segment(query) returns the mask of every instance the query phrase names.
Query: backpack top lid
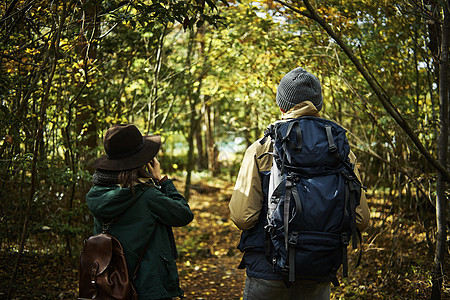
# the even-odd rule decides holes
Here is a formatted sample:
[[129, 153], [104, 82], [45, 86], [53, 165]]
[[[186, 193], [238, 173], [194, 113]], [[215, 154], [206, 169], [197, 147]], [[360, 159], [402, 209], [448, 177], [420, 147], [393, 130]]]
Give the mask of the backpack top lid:
[[332, 173], [343, 171], [342, 161], [347, 159], [350, 151], [345, 129], [332, 121], [316, 117], [309, 116], [305, 116], [284, 122], [280, 122], [275, 124], [273, 136], [274, 144], [274, 150], [277, 155], [276, 158], [277, 165], [281, 168], [284, 159], [284, 167], [286, 171], [291, 172], [308, 175]]
[[80, 258], [80, 262], [83, 269], [88, 270], [93, 270], [96, 266], [96, 276], [104, 272], [108, 266], [111, 260], [113, 250], [112, 241], [113, 237], [108, 234], [102, 234], [104, 233], [92, 236], [86, 241], [85, 246]]

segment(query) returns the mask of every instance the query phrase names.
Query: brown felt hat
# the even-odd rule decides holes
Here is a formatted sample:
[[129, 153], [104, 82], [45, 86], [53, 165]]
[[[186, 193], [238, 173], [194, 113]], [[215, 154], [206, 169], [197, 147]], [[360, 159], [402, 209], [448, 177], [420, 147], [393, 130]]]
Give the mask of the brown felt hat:
[[161, 143], [161, 137], [158, 135], [143, 136], [135, 125], [129, 124], [122, 124], [120, 125], [115, 125], [108, 129], [104, 138], [104, 147], [106, 154], [96, 160], [93, 165], [95, 169], [99, 169], [115, 171], [126, 170], [137, 168], [151, 161], [159, 151]]

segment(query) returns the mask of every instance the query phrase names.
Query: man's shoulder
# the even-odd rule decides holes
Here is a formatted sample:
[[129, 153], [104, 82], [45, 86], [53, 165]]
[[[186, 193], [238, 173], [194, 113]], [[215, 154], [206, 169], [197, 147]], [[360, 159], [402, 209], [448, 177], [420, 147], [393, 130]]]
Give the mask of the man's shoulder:
[[270, 136], [263, 141], [264, 138], [259, 139], [249, 146], [246, 151], [245, 159], [254, 160], [258, 166], [260, 171], [266, 171], [270, 169], [272, 161], [272, 155], [263, 155], [273, 151], [273, 146]]
[[257, 156], [259, 156], [267, 152], [271, 151], [272, 145], [272, 141], [271, 143], [270, 137], [266, 137], [268, 138], [261, 138], [256, 141], [247, 148], [247, 152], [252, 153]]

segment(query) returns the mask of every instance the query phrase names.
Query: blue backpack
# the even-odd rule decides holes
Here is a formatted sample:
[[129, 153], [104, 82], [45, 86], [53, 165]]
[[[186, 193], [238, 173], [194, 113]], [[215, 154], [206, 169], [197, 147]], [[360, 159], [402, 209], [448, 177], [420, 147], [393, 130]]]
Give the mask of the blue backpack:
[[268, 136], [273, 140], [273, 163], [269, 181], [263, 189], [268, 189], [268, 205], [266, 235], [270, 249], [266, 249], [266, 254], [275, 270], [284, 274], [287, 285], [297, 280], [331, 281], [335, 285], [339, 285], [337, 278], [337, 271], [343, 264], [343, 276], [347, 278], [347, 247], [352, 239], [353, 248], [357, 248], [357, 238], [361, 236], [357, 229], [355, 208], [359, 205], [362, 186], [354, 172], [348, 157], [350, 150], [345, 129], [330, 120], [307, 116], [273, 124], [267, 129], [261, 143], [265, 143]]

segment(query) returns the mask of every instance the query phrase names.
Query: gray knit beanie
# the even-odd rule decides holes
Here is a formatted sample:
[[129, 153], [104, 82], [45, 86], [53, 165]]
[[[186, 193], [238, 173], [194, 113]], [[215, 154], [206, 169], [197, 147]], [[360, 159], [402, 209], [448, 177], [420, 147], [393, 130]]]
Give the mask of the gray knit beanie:
[[288, 112], [293, 107], [297, 104], [304, 101], [311, 101], [320, 112], [323, 102], [320, 82], [317, 77], [300, 67], [298, 67], [285, 75], [281, 80], [277, 89], [276, 100], [277, 104], [284, 112]]

